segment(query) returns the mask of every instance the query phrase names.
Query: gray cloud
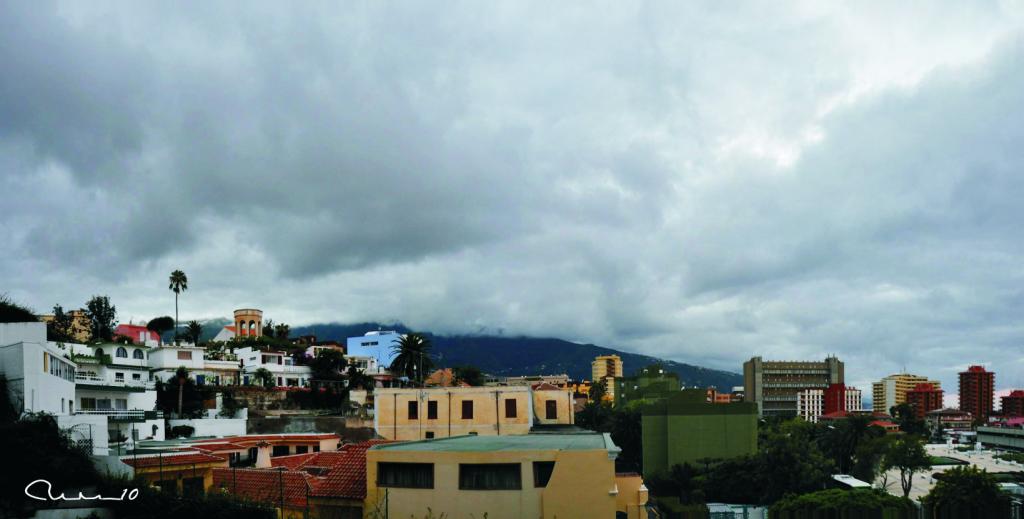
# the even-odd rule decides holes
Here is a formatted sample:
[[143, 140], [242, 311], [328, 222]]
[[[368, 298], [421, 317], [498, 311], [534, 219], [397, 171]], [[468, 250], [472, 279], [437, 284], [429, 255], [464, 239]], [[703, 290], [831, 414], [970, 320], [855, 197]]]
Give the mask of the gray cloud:
[[848, 360], [851, 379], [860, 384], [904, 367], [941, 377], [953, 389], [956, 370], [971, 362], [989, 362], [1000, 370], [999, 386], [1020, 385], [1021, 240], [1023, 75], [1022, 10], [1012, 4], [917, 10], [883, 4], [860, 9], [795, 4], [789, 9], [658, 4], [580, 10], [539, 5], [361, 6], [190, 5], [186, 6], [7, 3], [0, 12], [0, 228], [10, 244], [0, 261], [5, 290], [38, 308], [77, 304], [94, 292], [111, 293], [125, 318], [167, 313], [166, 272], [182, 267], [192, 279], [182, 310], [197, 317], [225, 316], [236, 306], [259, 305], [280, 321], [395, 319], [438, 331], [500, 330], [590, 341], [731, 370], [750, 355], [792, 358], [838, 354]]

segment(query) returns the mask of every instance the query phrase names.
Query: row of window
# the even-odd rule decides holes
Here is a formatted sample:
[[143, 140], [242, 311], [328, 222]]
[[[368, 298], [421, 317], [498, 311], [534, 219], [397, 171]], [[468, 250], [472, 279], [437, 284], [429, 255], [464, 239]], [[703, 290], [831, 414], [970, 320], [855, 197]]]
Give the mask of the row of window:
[[99, 399], [95, 398], [87, 398], [83, 397], [81, 400], [81, 410], [127, 410], [127, 399], [115, 399], [103, 398]]
[[56, 376], [68, 381], [74, 382], [75, 376], [75, 370], [73, 366], [57, 357], [52, 356], [47, 352], [43, 352], [43, 368], [44, 372], [49, 372], [51, 375]]
[[[474, 402], [471, 400], [463, 400], [461, 403], [461, 419], [472, 419], [474, 416]], [[517, 403], [517, 399], [505, 399], [505, 418], [515, 418], [518, 416]], [[554, 400], [545, 400], [545, 414], [546, 419], [557, 419], [557, 402]], [[407, 403], [407, 415], [409, 420], [414, 420], [419, 418], [419, 402], [414, 400]], [[432, 400], [427, 402], [427, 415], [426, 419], [431, 420], [438, 418], [438, 401]]]
[[[118, 347], [115, 351], [115, 357], [122, 358], [128, 358], [128, 353], [126, 347]], [[145, 358], [144, 352], [141, 349], [135, 348], [132, 353], [132, 358], [137, 359], [144, 360]], [[104, 353], [103, 348], [96, 348], [97, 355], [100, 355]]]
[[[522, 466], [518, 463], [493, 463], [489, 464], [459, 464], [459, 490], [520, 490], [522, 486]], [[377, 467], [377, 483], [379, 487], [430, 489], [434, 489], [434, 464], [428, 463], [378, 462]], [[550, 461], [532, 462], [534, 487], [546, 487], [552, 474], [556, 462]]]

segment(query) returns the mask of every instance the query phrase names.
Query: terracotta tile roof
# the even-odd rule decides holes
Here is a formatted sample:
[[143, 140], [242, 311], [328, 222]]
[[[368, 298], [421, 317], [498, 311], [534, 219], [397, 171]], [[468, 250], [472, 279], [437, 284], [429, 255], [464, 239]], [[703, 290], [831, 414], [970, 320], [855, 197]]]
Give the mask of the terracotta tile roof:
[[182, 452], [184, 453], [157, 455], [148, 455], [145, 457], [138, 457], [130, 456], [121, 458], [122, 462], [135, 468], [156, 467], [161, 465], [165, 467], [206, 463], [225, 463], [227, 460], [225, 458], [200, 452]]
[[542, 382], [534, 385], [532, 387], [533, 390], [547, 391], [554, 390], [558, 390], [562, 389], [557, 386], [547, 382]]
[[226, 492], [250, 501], [263, 503], [279, 508], [282, 496], [286, 507], [301, 508], [306, 507], [307, 497], [317, 479], [300, 472], [284, 470], [285, 469], [219, 468], [213, 471], [213, 487], [222, 489]]
[[249, 447], [249, 444], [264, 440], [271, 443], [280, 442], [280, 443], [302, 441], [317, 441], [341, 437], [334, 433], [307, 433], [305, 434], [287, 434], [265, 435], [248, 435], [196, 440], [191, 444], [197, 447], [205, 448], [205, 444], [211, 444], [229, 443], [238, 445], [241, 447]]
[[372, 440], [362, 443], [344, 445], [342, 449], [334, 453], [333, 465], [325, 480], [314, 489], [313, 494], [320, 497], [328, 497], [363, 500], [366, 496], [366, 450], [375, 445], [388, 442], [384, 440]]
[[243, 450], [248, 447], [234, 443], [226, 442], [224, 443], [217, 443], [211, 444], [205, 443], [197, 446], [196, 449], [206, 452], [214, 452], [236, 450]]
[[289, 470], [297, 470], [311, 460], [317, 453], [307, 453], [305, 454], [297, 454], [293, 455], [272, 457], [270, 460], [272, 467], [284, 467]]

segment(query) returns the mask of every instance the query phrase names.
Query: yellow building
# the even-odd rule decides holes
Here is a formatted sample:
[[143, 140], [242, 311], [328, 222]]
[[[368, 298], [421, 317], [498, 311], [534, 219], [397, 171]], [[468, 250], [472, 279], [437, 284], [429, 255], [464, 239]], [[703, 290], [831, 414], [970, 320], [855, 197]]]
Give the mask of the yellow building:
[[936, 380], [929, 380], [927, 377], [905, 373], [889, 375], [872, 385], [873, 411], [880, 413], [889, 413], [890, 408], [906, 402], [906, 392], [913, 389], [918, 384], [926, 383], [931, 384], [937, 389], [941, 389], [941, 383]]
[[[73, 339], [80, 343], [87, 343], [91, 338], [91, 322], [84, 310], [71, 310], [66, 312], [71, 318], [70, 334]], [[46, 314], [38, 316], [41, 322], [48, 323], [52, 322], [55, 318], [54, 314]]]
[[623, 364], [621, 358], [617, 355], [605, 355], [603, 356], [597, 356], [592, 363], [592, 383], [597, 384], [603, 382], [605, 386], [605, 394], [604, 399], [608, 401], [614, 401], [615, 393], [615, 377], [623, 377]]
[[214, 482], [214, 469], [227, 468], [229, 463], [227, 458], [199, 452], [181, 452], [162, 454], [121, 457], [122, 462], [134, 468], [135, 475], [142, 478], [149, 483], [171, 493], [186, 496], [202, 495], [210, 489]]
[[574, 424], [572, 390], [542, 384], [535, 389], [521, 386], [424, 388], [409, 389], [379, 388], [374, 391], [375, 429], [378, 435], [389, 440], [416, 440], [473, 434], [482, 435], [524, 435], [537, 425]]
[[424, 441], [377, 445], [367, 450], [367, 495], [364, 507], [364, 517], [422, 517], [430, 510], [435, 517], [505, 519], [534, 518], [549, 519], [564, 518], [613, 519], [620, 510], [630, 518], [639, 518], [646, 507], [647, 491], [638, 477], [632, 473], [617, 479], [613, 462], [620, 450], [606, 433], [580, 432], [575, 433], [546, 433], [515, 436], [466, 436]]

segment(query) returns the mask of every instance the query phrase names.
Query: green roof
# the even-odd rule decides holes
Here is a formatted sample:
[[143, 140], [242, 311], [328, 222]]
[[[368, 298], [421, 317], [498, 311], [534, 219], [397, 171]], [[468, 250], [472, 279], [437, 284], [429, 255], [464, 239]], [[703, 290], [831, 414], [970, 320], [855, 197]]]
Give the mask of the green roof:
[[572, 433], [538, 433], [522, 435], [480, 436], [471, 435], [407, 442], [375, 445], [371, 449], [380, 450], [403, 451], [462, 452], [517, 451], [538, 450], [606, 450], [617, 453], [621, 450], [615, 445], [608, 434], [592, 432], [574, 432]]

